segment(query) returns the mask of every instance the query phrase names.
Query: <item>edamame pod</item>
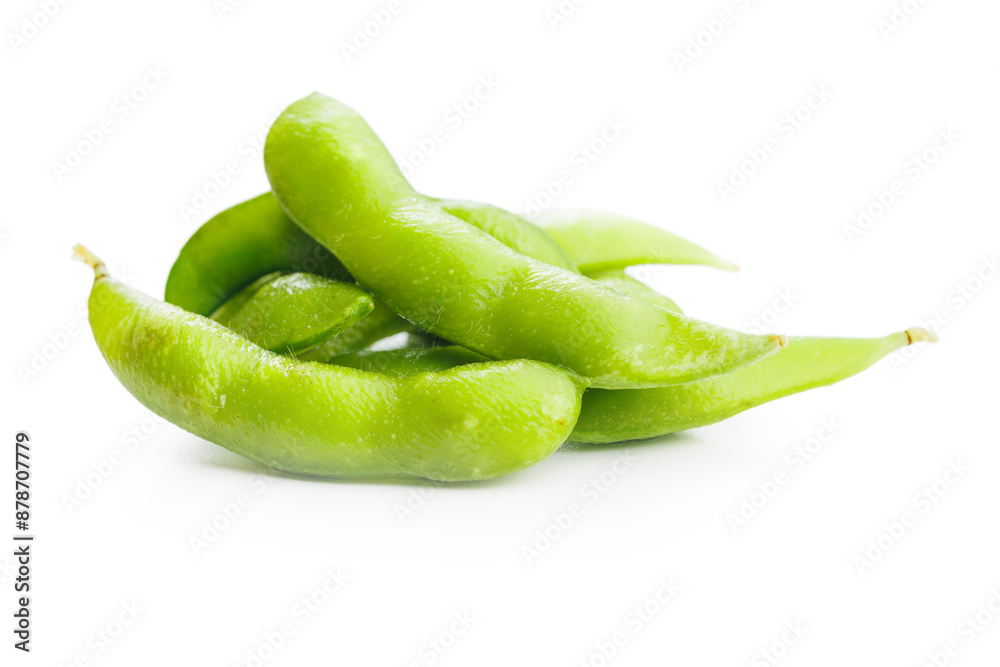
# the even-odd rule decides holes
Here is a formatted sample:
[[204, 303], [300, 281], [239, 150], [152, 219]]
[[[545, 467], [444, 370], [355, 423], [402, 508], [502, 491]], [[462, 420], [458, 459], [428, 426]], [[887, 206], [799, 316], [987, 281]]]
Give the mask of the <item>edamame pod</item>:
[[599, 390], [588, 391], [584, 398], [581, 416], [570, 440], [585, 443], [605, 443], [655, 437], [715, 423], [767, 402], [817, 387], [829, 385], [859, 373], [895, 350], [920, 341], [935, 342], [933, 334], [921, 328], [913, 328], [881, 338], [846, 338], [792, 337], [787, 348], [781, 353], [729, 374], [692, 383], [651, 389], [611, 391]]
[[[339, 335], [332, 337], [320, 346], [297, 355], [299, 359], [330, 363], [335, 358], [364, 349], [379, 341], [399, 333], [407, 332], [413, 334], [417, 333], [415, 327], [393, 313], [383, 304], [375, 302], [374, 311]], [[643, 299], [675, 312], [681, 311], [672, 300], [620, 271], [609, 271], [593, 275], [595, 280], [627, 295]], [[301, 302], [301, 296], [294, 293], [271, 293], [268, 304], [280, 311], [292, 313], [303, 311], [311, 306]], [[302, 336], [293, 316], [284, 320], [288, 328], [287, 336]], [[427, 333], [422, 336], [431, 336], [430, 343], [421, 347], [450, 346]], [[269, 312], [266, 307], [259, 310], [263, 320], [267, 320]]]
[[337, 280], [352, 281], [352, 277], [337, 259], [300, 229], [283, 211], [271, 193], [266, 193], [221, 212], [199, 228], [183, 247], [169, 274], [164, 296], [167, 302], [198, 314], [208, 316], [248, 285], [265, 275], [278, 271], [293, 271], [313, 273]]
[[582, 209], [547, 209], [537, 216], [535, 223], [564, 250], [584, 274], [611, 269], [620, 269], [639, 264], [688, 264], [705, 265], [728, 270], [738, 270], [737, 264], [721, 258], [693, 243], [654, 226], [614, 213]]
[[254, 461], [288, 472], [314, 476], [356, 478], [416, 477], [445, 481], [478, 480], [512, 473], [545, 458], [565, 440], [576, 421], [585, 381], [564, 370], [545, 363], [525, 360], [474, 364], [402, 378], [298, 360], [268, 352], [212, 320], [149, 297], [112, 279], [101, 261], [79, 246], [76, 255], [94, 268], [95, 278], [89, 301], [89, 317], [95, 340], [110, 368], [126, 388], [150, 410], [189, 431]]
[[[284, 212], [269, 192], [222, 212], [203, 224], [182, 249], [171, 271], [166, 290], [166, 301], [204, 315], [212, 314], [211, 304], [221, 303], [215, 312], [232, 305], [241, 288], [274, 272], [299, 268], [316, 270], [342, 278], [348, 276], [346, 269], [323, 247], [302, 231]], [[577, 271], [572, 261], [552, 238], [523, 218], [498, 207], [473, 201], [450, 199], [439, 200], [447, 212], [493, 236], [517, 252], [568, 270]], [[321, 345], [297, 356], [303, 359], [325, 362], [336, 356], [363, 349], [379, 340], [398, 333], [419, 331], [418, 327], [398, 316], [382, 303], [375, 301], [374, 310], [360, 322], [346, 331], [332, 336]], [[597, 281], [634, 296], [644, 288], [649, 296], [658, 294], [633, 279], [613, 272], [598, 272]], [[674, 303], [665, 297], [647, 299], [652, 303], [680, 312]], [[287, 335], [294, 337], [302, 335], [290, 330]]]
[[[859, 373], [895, 350], [913, 343], [937, 341], [933, 334], [921, 328], [914, 328], [881, 338], [841, 338], [793, 337], [784, 352], [723, 376], [680, 385], [640, 390], [589, 390], [585, 393], [580, 416], [569, 441], [598, 444], [656, 437], [716, 423], [748, 409], [779, 398], [835, 383]], [[437, 372], [470, 362], [469, 351], [458, 346], [431, 349], [397, 350], [352, 354], [333, 359], [332, 363], [364, 368], [391, 375], [404, 376], [426, 372]]]
[[428, 331], [493, 359], [535, 359], [563, 366], [590, 380], [593, 386], [609, 388], [648, 387], [690, 381], [731, 371], [773, 354], [786, 343], [785, 337], [750, 335], [710, 325], [618, 293], [594, 281], [516, 253], [487, 234], [471, 227], [413, 190], [377, 136], [358, 114], [330, 97], [314, 94], [289, 106], [273, 124], [265, 144], [265, 166], [272, 189], [285, 211], [311, 236], [335, 253], [357, 280], [393, 310]]
[[[269, 192], [221, 212], [203, 224], [183, 247], [170, 272], [164, 297], [167, 302], [206, 316], [223, 307], [249, 284], [280, 270], [318, 271], [338, 279], [350, 279], [349, 274], [330, 252], [307, 235], [284, 212]], [[550, 260], [573, 270], [571, 261], [553, 240], [522, 218], [497, 207], [463, 200], [448, 200], [449, 210], [497, 237], [517, 251], [543, 261]], [[362, 349], [384, 338], [398, 333], [419, 331], [416, 326], [397, 315], [384, 304], [376, 301], [372, 312], [352, 328], [332, 337], [320, 346], [304, 354], [299, 358], [324, 362], [338, 355]]]
[[353, 284], [328, 279], [314, 274], [302, 273], [278, 274], [264, 276], [231, 298], [212, 314], [211, 318], [264, 348], [278, 353], [296, 353], [314, 348], [339, 333], [349, 328], [373, 310], [374, 302], [370, 294]]
[[[308, 271], [340, 280], [354, 280], [341, 263], [325, 248], [311, 238], [285, 214], [272, 194], [268, 192], [223, 211], [202, 225], [183, 247], [170, 272], [165, 292], [167, 302], [198, 314], [209, 316], [238, 294], [240, 290], [269, 274], [279, 271]], [[376, 300], [372, 311], [359, 323], [300, 356], [313, 361], [326, 361], [335, 356], [364, 348], [385, 337], [406, 331], [415, 331], [416, 327]]]

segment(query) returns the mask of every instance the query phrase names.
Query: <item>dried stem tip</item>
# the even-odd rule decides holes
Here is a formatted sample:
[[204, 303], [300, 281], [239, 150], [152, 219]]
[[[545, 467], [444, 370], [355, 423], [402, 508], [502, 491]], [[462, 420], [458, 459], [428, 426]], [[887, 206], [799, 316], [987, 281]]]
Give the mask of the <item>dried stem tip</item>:
[[939, 340], [935, 333], [920, 327], [915, 327], [906, 330], [905, 332], [908, 338], [908, 344], [912, 344], [918, 342], [928, 342], [935, 343]]
[[783, 348], [787, 347], [789, 343], [789, 339], [786, 335], [776, 334], [770, 334], [769, 337], [771, 341], [778, 344], [779, 348]]
[[82, 245], [78, 244], [73, 247], [73, 253], [72, 258], [85, 263], [94, 269], [96, 279], [109, 275], [107, 268], [103, 261]]

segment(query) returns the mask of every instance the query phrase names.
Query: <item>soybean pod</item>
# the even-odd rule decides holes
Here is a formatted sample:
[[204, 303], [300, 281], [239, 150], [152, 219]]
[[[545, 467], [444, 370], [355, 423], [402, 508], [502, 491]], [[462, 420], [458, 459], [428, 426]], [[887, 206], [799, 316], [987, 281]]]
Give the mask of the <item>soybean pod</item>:
[[[880, 338], [848, 338], [792, 337], [786, 350], [753, 365], [722, 376], [680, 385], [636, 390], [588, 390], [584, 396], [580, 417], [569, 439], [575, 442], [601, 444], [656, 437], [717, 423], [746, 410], [783, 397], [835, 383], [857, 374], [898, 349], [915, 343], [937, 341], [933, 334], [921, 328], [912, 328]], [[346, 355], [332, 360], [333, 363], [365, 368], [395, 376], [438, 371], [468, 363], [476, 358], [462, 348], [448, 347], [431, 350], [396, 350]]]
[[294, 359], [264, 350], [215, 321], [149, 297], [113, 279], [102, 262], [80, 246], [76, 255], [94, 268], [95, 279], [88, 303], [90, 322], [99, 350], [122, 385], [150, 410], [194, 434], [266, 466], [303, 475], [348, 478], [415, 477], [444, 481], [478, 480], [510, 474], [545, 458], [567, 438], [577, 418], [585, 381], [552, 365], [528, 360], [479, 363], [404, 378]]
[[272, 126], [265, 144], [265, 166], [273, 192], [289, 216], [338, 257], [357, 280], [396, 312], [423, 329], [493, 359], [530, 358], [563, 366], [588, 379], [597, 388], [638, 388], [686, 382], [735, 370], [777, 352], [787, 341], [779, 335], [749, 335], [707, 324], [615, 292], [592, 280], [516, 253], [489, 235], [446, 213], [439, 205], [414, 191], [374, 132], [356, 112], [329, 97], [314, 94], [288, 107]]

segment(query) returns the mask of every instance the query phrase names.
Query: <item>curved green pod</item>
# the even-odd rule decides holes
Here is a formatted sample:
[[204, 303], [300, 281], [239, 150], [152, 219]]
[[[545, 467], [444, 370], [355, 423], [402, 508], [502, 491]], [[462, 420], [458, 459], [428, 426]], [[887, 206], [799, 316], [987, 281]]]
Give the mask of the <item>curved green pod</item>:
[[[273, 194], [267, 192], [223, 211], [205, 222], [184, 245], [170, 271], [165, 291], [165, 301], [189, 310], [207, 316], [242, 289], [263, 276], [279, 271], [312, 273], [339, 280], [353, 280], [347, 270], [328, 250], [305, 233], [281, 208]], [[489, 204], [453, 199], [440, 200], [452, 214], [481, 229], [521, 253], [569, 270], [576, 270], [572, 262], [561, 248], [541, 230], [519, 216]]]
[[[203, 224], [182, 249], [171, 270], [166, 289], [166, 301], [203, 315], [233, 307], [231, 301], [260, 281], [280, 271], [311, 269], [342, 279], [349, 278], [347, 271], [331, 253], [303, 232], [284, 212], [269, 192], [221, 212]], [[498, 207], [468, 200], [436, 200], [452, 215], [486, 232], [517, 252], [561, 268], [577, 271], [572, 261], [552, 238], [523, 218]], [[384, 338], [403, 332], [418, 332], [419, 328], [397, 315], [377, 299], [370, 314], [345, 331], [333, 335], [320, 345], [306, 352], [300, 344], [292, 349], [302, 359], [326, 362], [336, 356], [363, 349]], [[603, 284], [633, 296], [644, 293], [649, 302], [681, 313], [675, 303], [620, 272], [606, 271], [590, 276]], [[293, 338], [301, 334], [290, 330], [287, 335]]]
[[[936, 338], [924, 329], [913, 328], [880, 338], [843, 338], [793, 337], [785, 351], [753, 365], [723, 376], [680, 385], [638, 390], [588, 390], [584, 396], [580, 416], [569, 439], [574, 442], [600, 444], [656, 437], [716, 423], [763, 403], [811, 389], [832, 384], [857, 374], [897, 349], [918, 342], [934, 342]], [[479, 357], [465, 349], [455, 346], [430, 349], [409, 349], [352, 354], [333, 359], [332, 363], [399, 376], [440, 371], [473, 362]]]
[[545, 458], [565, 440], [575, 423], [585, 382], [572, 374], [545, 363], [530, 361], [489, 362], [402, 378], [324, 364], [304, 362], [264, 350], [212, 320], [149, 297], [112, 279], [99, 259], [78, 246], [78, 256], [94, 268], [95, 278], [89, 301], [89, 317], [95, 340], [110, 368], [129, 392], [149, 409], [186, 430], [259, 463], [296, 474], [349, 478], [415, 477], [444, 481], [480, 480], [510, 474]]
[[307, 273], [267, 274], [231, 298], [211, 315], [212, 319], [268, 350], [281, 353], [296, 353], [312, 349], [355, 324], [373, 310], [374, 302], [371, 295], [355, 285]]
[[[341, 280], [353, 280], [342, 265], [329, 251], [306, 234], [284, 213], [271, 193], [266, 193], [221, 212], [203, 224], [183, 247], [170, 272], [165, 292], [167, 302], [206, 316], [224, 307], [243, 290], [277, 271], [312, 271]], [[497, 207], [464, 200], [447, 200], [448, 211], [491, 234], [518, 252], [574, 270], [572, 263], [558, 245], [543, 232], [522, 218]], [[395, 333], [419, 331], [418, 327], [400, 317], [385, 305], [376, 301], [372, 313], [353, 327], [328, 339], [324, 344], [300, 356], [307, 360], [327, 361], [334, 356], [361, 349]]]
[[[304, 233], [280, 208], [272, 195], [266, 193], [216, 215], [203, 225], [181, 251], [171, 272], [166, 291], [167, 301], [201, 314], [210, 315], [212, 311], [195, 310], [223, 298], [229, 298], [215, 312], [232, 307], [240, 295], [239, 286], [251, 283], [243, 292], [297, 263], [318, 266], [321, 257], [328, 273], [347, 275], [346, 269], [324, 248]], [[560, 262], [575, 271], [572, 262], [551, 238], [522, 218], [492, 205], [453, 199], [441, 201], [449, 213], [490, 234], [521, 254], [556, 265]], [[416, 333], [419, 328], [397, 315], [383, 303], [375, 300], [373, 310], [354, 326], [330, 337], [320, 345], [303, 353], [303, 346], [295, 346], [300, 359], [327, 362], [334, 357], [363, 349], [386, 337], [405, 332]], [[682, 312], [673, 301], [620, 271], [604, 271], [588, 276], [613, 289], [676, 312]], [[273, 253], [275, 247], [293, 249], [283, 255]], [[288, 296], [291, 301], [284, 308], [303, 308]], [[261, 278], [258, 272], [275, 269]], [[303, 335], [290, 330], [288, 337]]]
[[335, 253], [357, 280], [394, 311], [428, 331], [493, 359], [528, 358], [563, 366], [604, 388], [648, 387], [690, 381], [731, 371], [775, 353], [787, 342], [783, 336], [745, 334], [707, 324], [621, 294], [585, 277], [547, 265], [515, 252], [492, 237], [458, 219], [413, 190], [377, 136], [356, 112], [331, 98], [316, 93], [289, 106], [273, 124], [264, 147], [265, 166], [272, 189], [284, 209], [307, 233]]
[[879, 338], [847, 338], [791, 337], [787, 348], [781, 353], [729, 374], [692, 383], [651, 389], [614, 391], [592, 390], [585, 394], [581, 414], [570, 440], [586, 443], [604, 443], [656, 437], [715, 423], [772, 400], [837, 382], [859, 373], [892, 352], [915, 342], [936, 340], [932, 333], [918, 327]]
[[278, 271], [292, 271], [312, 273], [338, 280], [348, 281], [353, 280], [341, 263], [327, 250], [318, 244], [297, 226], [284, 212], [269, 192], [220, 212], [196, 231], [182, 249], [169, 274], [164, 296], [167, 302], [198, 314], [208, 316], [248, 285], [265, 275]]
[[728, 270], [737, 270], [738, 266], [689, 241], [651, 225], [617, 214], [601, 211], [582, 209], [549, 209], [540, 213], [534, 220], [569, 256], [584, 274], [605, 270], [620, 269], [639, 264], [686, 264], [705, 265]]
[[[331, 337], [316, 348], [297, 354], [298, 358], [311, 361], [330, 362], [337, 357], [364, 349], [381, 340], [402, 332], [417, 333], [416, 327], [396, 315], [383, 304], [376, 301], [373, 309], [366, 317], [338, 335]], [[282, 319], [287, 337], [304, 337], [308, 333], [300, 331], [300, 326], [307, 326], [312, 317], [304, 317], [300, 320], [295, 317], [295, 313], [305, 313], [316, 308], [318, 304], [311, 305], [302, 302], [301, 297], [295, 293], [271, 292], [267, 306], [259, 310], [258, 326], [264, 326], [270, 316], [270, 307], [276, 308], [278, 312], [288, 312], [290, 316]], [[670, 299], [620, 271], [610, 271], [593, 275], [593, 279], [621, 293], [643, 299], [679, 313], [679, 307]], [[451, 344], [431, 336], [432, 340], [424, 347], [447, 346]], [[227, 308], [239, 297], [235, 297], [221, 308]], [[248, 336], [252, 340], [258, 342], [254, 337]]]

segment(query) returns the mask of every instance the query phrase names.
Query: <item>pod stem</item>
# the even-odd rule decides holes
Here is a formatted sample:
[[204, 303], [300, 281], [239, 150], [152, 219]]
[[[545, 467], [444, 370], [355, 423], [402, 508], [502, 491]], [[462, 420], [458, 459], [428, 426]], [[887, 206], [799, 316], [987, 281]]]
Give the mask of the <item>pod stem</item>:
[[93, 268], [95, 275], [95, 280], [108, 276], [109, 272], [104, 262], [81, 244], [76, 244], [73, 248], [72, 259], [81, 261]]
[[908, 340], [908, 345], [911, 345], [917, 342], [924, 342], [937, 343], [939, 339], [936, 334], [929, 330], [919, 327], [916, 327], [905, 330]]

